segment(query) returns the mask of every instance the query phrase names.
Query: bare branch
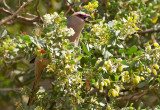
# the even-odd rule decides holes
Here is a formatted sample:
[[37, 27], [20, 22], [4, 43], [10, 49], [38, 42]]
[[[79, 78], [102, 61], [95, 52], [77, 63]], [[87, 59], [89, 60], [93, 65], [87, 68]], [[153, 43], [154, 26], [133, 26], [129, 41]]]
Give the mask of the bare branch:
[[156, 29], [149, 29], [147, 30], [138, 32], [138, 34], [142, 34], [143, 35], [144, 34], [151, 33], [155, 33], [158, 32], [156, 33], [160, 32], [160, 29], [154, 30]]
[[17, 91], [21, 91], [21, 88], [0, 88], [0, 92], [4, 92]]
[[65, 12], [64, 16], [65, 16], [70, 12], [68, 11], [76, 12], [74, 10], [68, 1], [69, 0], [65, 0], [65, 3], [68, 8], [69, 6], [69, 9]]
[[3, 0], [3, 3], [6, 8], [11, 11], [11, 9], [7, 4], [5, 0]]
[[5, 19], [1, 20], [0, 22], [0, 26], [11, 20], [15, 17], [16, 17], [17, 14], [25, 7], [33, 1], [34, 0], [28, 0], [28, 2], [23, 2], [23, 3], [18, 10], [14, 13], [12, 13], [14, 14], [10, 16]]
[[132, 100], [130, 101], [138, 100], [139, 99], [150, 91], [152, 90], [156, 90], [158, 85], [158, 84], [155, 85], [146, 90], [141, 90], [143, 91], [137, 92], [135, 93], [124, 97], [120, 97], [116, 99], [117, 103], [119, 101], [123, 101]]
[[35, 5], [34, 6], [34, 10], [36, 11], [38, 18], [40, 21], [41, 22], [43, 23], [43, 21], [40, 15], [38, 8], [37, 9], [39, 2], [39, 0], [37, 0]]
[[92, 95], [100, 90], [96, 88], [95, 88], [93, 89], [88, 93], [91, 95]]
[[3, 8], [0, 8], [0, 11], [10, 15], [12, 15], [12, 13], [10, 11]]

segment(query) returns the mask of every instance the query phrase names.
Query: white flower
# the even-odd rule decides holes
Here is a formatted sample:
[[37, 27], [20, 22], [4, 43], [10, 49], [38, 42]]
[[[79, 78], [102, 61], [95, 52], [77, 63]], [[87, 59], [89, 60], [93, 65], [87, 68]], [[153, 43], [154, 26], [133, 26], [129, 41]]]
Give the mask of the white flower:
[[38, 92], [37, 91], [38, 99], [44, 98], [42, 97], [44, 96], [38, 93], [44, 93], [45, 91], [45, 89], [41, 86]]
[[59, 16], [57, 12], [52, 13], [54, 14], [46, 14], [43, 16], [44, 20], [45, 23], [48, 24], [52, 24], [56, 18], [60, 17]]
[[114, 24], [113, 21], [109, 21], [108, 24], [109, 27], [113, 27]]
[[75, 32], [72, 28], [68, 28], [66, 27], [61, 29], [62, 33], [66, 34], [64, 35], [67, 36], [72, 36], [76, 33]]
[[50, 14], [46, 14], [42, 17], [44, 17], [44, 22], [47, 24], [52, 24], [52, 16]]
[[75, 33], [76, 32], [72, 29], [74, 28], [68, 28], [68, 36], [73, 36]]
[[45, 92], [45, 91], [44, 87], [40, 86], [40, 88], [38, 92], [42, 92], [41, 93]]
[[117, 24], [117, 21], [115, 20], [110, 21], [108, 23], [108, 27], [110, 28]]
[[51, 14], [52, 20], [53, 23], [55, 19], [59, 17], [58, 13], [57, 12], [53, 12], [55, 13]]

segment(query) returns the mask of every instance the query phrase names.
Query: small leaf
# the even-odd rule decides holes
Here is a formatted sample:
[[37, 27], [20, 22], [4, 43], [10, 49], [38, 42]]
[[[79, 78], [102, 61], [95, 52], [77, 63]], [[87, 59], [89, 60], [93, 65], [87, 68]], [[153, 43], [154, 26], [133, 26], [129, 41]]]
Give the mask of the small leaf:
[[140, 103], [137, 110], [141, 110], [141, 109], [143, 106], [143, 102], [140, 102]]
[[90, 37], [86, 34], [85, 34], [83, 38], [87, 39], [88, 38]]
[[124, 49], [120, 49], [119, 48], [118, 53], [124, 53]]
[[103, 20], [101, 19], [97, 19], [93, 21], [90, 22], [99, 22]]
[[130, 66], [126, 65], [122, 65], [123, 68], [128, 68]]
[[108, 58], [112, 56], [114, 56], [108, 51], [106, 51], [104, 55], [104, 58]]
[[82, 41], [82, 47], [84, 52], [88, 55], [92, 55], [91, 51], [90, 53], [89, 51], [84, 43]]
[[24, 41], [27, 43], [31, 43], [31, 40], [29, 35], [24, 35], [26, 36], [23, 36], [22, 40], [23, 38], [23, 42]]
[[98, 68], [103, 66], [104, 62], [103, 60], [96, 66], [97, 70]]
[[126, 59], [125, 61], [124, 59], [121, 63], [121, 64], [126, 65], [127, 63]]
[[135, 45], [133, 46], [124, 53], [128, 54], [132, 54], [137, 51], [137, 47]]
[[96, 1], [96, 0], [92, 0], [91, 3], [97, 2]]
[[142, 88], [148, 84], [148, 81], [145, 81], [140, 83], [136, 86], [139, 88]]
[[2, 33], [1, 37], [5, 37], [7, 35], [7, 31], [5, 29]]
[[112, 37], [110, 40], [110, 44], [113, 46], [117, 45], [116, 44], [116, 40], [117, 42], [116, 37]]
[[135, 67], [138, 62], [139, 61], [135, 60], [131, 62], [130, 65], [131, 68]]

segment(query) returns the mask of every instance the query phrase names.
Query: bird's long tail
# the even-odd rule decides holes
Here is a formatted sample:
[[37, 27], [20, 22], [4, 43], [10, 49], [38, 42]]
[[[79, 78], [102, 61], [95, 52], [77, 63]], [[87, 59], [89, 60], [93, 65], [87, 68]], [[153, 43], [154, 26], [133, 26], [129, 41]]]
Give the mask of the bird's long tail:
[[30, 97], [29, 98], [27, 106], [28, 105], [29, 106], [33, 104], [31, 103], [33, 103], [35, 98], [34, 95], [39, 84], [42, 74], [42, 73], [44, 69], [50, 62], [50, 60], [48, 59], [36, 58], [35, 63], [35, 78], [34, 83], [32, 89], [32, 93]]

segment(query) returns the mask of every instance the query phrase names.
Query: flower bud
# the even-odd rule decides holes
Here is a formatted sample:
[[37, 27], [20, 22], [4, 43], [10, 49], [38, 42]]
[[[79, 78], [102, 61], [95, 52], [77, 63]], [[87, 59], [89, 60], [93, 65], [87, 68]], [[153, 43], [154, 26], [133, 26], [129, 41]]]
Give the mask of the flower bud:
[[157, 43], [152, 44], [155, 46], [153, 47], [158, 47], [160, 45]]
[[157, 63], [153, 66], [158, 70], [159, 69], [159, 65]]
[[114, 97], [118, 96], [118, 92], [114, 89], [112, 89], [112, 93], [111, 91], [113, 97]]
[[156, 75], [157, 75], [157, 72], [154, 68], [153, 70], [153, 74]]
[[147, 72], [150, 73], [151, 73], [151, 69], [149, 68], [147, 68]]
[[104, 85], [104, 82], [101, 82], [101, 87], [105, 86]]
[[105, 82], [109, 84], [110, 84], [110, 80], [108, 79], [104, 79]]
[[123, 67], [121, 66], [119, 66], [118, 69], [121, 73], [123, 71]]
[[95, 84], [95, 86], [98, 90], [99, 89], [99, 85], [97, 81]]
[[108, 87], [107, 86], [107, 84], [104, 80], [103, 84], [104, 82], [104, 86]]

